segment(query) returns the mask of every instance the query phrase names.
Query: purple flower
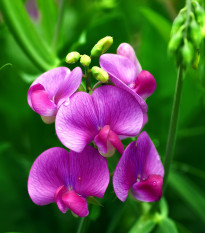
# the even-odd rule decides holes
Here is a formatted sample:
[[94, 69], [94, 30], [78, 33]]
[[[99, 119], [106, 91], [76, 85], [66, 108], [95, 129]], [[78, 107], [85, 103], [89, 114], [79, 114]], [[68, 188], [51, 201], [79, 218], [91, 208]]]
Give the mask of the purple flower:
[[137, 200], [148, 202], [158, 201], [162, 195], [162, 188], [164, 172], [164, 169], [159, 156], [154, 145], [146, 132], [142, 132], [136, 141], [129, 144], [118, 163], [113, 176], [113, 184], [114, 190], [117, 196], [121, 201], [125, 201], [128, 195], [128, 191], [131, 190], [132, 193]]
[[102, 198], [105, 192], [109, 182], [109, 172], [106, 159], [102, 157], [96, 149], [88, 146], [80, 153], [76, 153], [72, 151], [68, 153], [65, 149], [56, 147], [47, 150], [40, 155], [35, 161], [30, 171], [28, 182], [28, 192], [33, 202], [38, 205], [46, 205], [55, 202], [62, 213], [66, 213], [68, 209], [80, 217], [84, 217], [89, 214], [86, 197], [91, 196]]
[[147, 117], [146, 113], [148, 110], [147, 103], [143, 100], [147, 98], [155, 91], [156, 87], [156, 82], [154, 78], [148, 71], [142, 70], [141, 66], [135, 54], [134, 49], [130, 45], [126, 43], [122, 43], [117, 50], [117, 54], [105, 54], [100, 57], [100, 64], [101, 68], [108, 72], [110, 78], [113, 83], [117, 86], [131, 93], [137, 100], [141, 106], [143, 110], [144, 114], [144, 124], [146, 123]]
[[70, 149], [77, 152], [81, 152], [85, 146], [94, 140], [95, 144], [98, 146], [100, 153], [106, 156], [112, 156], [116, 148], [121, 154], [123, 151], [123, 145], [120, 139], [135, 136], [140, 132], [143, 122], [143, 115], [142, 110], [135, 98], [129, 93], [117, 87], [109, 85], [105, 85], [98, 88], [93, 92], [92, 96], [87, 93], [79, 92], [73, 95], [69, 105], [63, 104], [58, 111], [56, 118], [56, 133], [62, 143]]
[[48, 71], [44, 73], [35, 80], [30, 87], [27, 96], [28, 103], [31, 108], [40, 115], [43, 116], [45, 120], [49, 123], [54, 122], [56, 114], [61, 104], [66, 101], [69, 102], [69, 97], [77, 90], [80, 85], [82, 78], [82, 72], [79, 67], [75, 68], [72, 72], [66, 67], [59, 67]]

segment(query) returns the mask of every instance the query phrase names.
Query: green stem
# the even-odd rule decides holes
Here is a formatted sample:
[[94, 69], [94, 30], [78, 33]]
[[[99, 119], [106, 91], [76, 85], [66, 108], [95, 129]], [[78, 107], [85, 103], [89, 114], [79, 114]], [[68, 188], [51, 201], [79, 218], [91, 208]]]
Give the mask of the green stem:
[[78, 233], [83, 233], [85, 228], [85, 222], [86, 224], [85, 217], [82, 217], [80, 221], [79, 226], [77, 232]]
[[165, 190], [169, 173], [171, 164], [172, 163], [176, 139], [177, 125], [179, 116], [179, 112], [181, 96], [183, 83], [183, 70], [184, 72], [182, 65], [180, 65], [179, 68], [177, 79], [176, 88], [175, 90], [174, 101], [173, 105], [171, 118], [169, 131], [167, 144], [166, 149], [166, 153], [164, 163], [165, 172], [164, 181], [164, 190]]
[[55, 30], [52, 44], [52, 49], [55, 50], [56, 50], [56, 48], [59, 36], [61, 24], [62, 24], [63, 14], [65, 8], [66, 0], [61, 0], [59, 10], [59, 14]]
[[87, 92], [91, 91], [91, 85], [90, 76], [89, 67], [85, 67], [85, 72], [86, 86], [86, 90]]

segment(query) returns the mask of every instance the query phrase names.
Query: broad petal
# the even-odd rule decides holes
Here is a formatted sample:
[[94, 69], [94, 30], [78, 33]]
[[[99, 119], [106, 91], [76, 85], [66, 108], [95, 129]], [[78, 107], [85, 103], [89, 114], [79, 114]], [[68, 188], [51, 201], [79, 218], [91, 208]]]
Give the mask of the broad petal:
[[137, 140], [137, 147], [136, 154], [138, 154], [138, 157], [141, 158], [138, 163], [140, 163], [142, 164], [143, 168], [142, 173], [141, 171], [142, 179], [145, 179], [150, 175], [154, 174], [159, 175], [162, 177], [164, 177], [164, 168], [161, 161], [160, 157], [153, 143], [146, 132], [144, 130], [139, 136]]
[[67, 184], [68, 174], [68, 168], [69, 158], [68, 153], [65, 149], [56, 147], [57, 148], [52, 148], [47, 150], [40, 155], [34, 162], [30, 171], [28, 182], [28, 191], [31, 198], [34, 203], [38, 205], [45, 205], [50, 203], [55, 202], [55, 198], [54, 198], [56, 190], [61, 186]]
[[80, 196], [73, 190], [67, 192], [62, 195], [62, 200], [71, 211], [77, 215], [81, 217], [86, 217], [89, 213], [86, 199], [84, 197]]
[[142, 69], [140, 64], [136, 56], [135, 52], [133, 48], [130, 44], [126, 43], [121, 43], [118, 48], [117, 50], [117, 54], [126, 57], [134, 63], [136, 67], [137, 72], [137, 76], [141, 71]]
[[142, 110], [140, 106], [133, 96], [127, 92], [117, 87], [109, 85], [105, 85], [98, 88], [92, 93], [93, 100], [99, 121], [99, 125], [101, 128], [106, 125], [109, 125], [112, 131], [114, 131], [118, 136], [121, 135], [127, 137], [132, 136], [136, 136], [142, 128], [143, 120], [143, 114]]
[[136, 183], [137, 180], [145, 180], [151, 175], [160, 175], [163, 179], [164, 173], [164, 169], [159, 156], [151, 140], [146, 132], [142, 132], [136, 141], [132, 142], [128, 146], [125, 150], [115, 170], [113, 177], [113, 185], [115, 192], [117, 196], [120, 200], [125, 201], [127, 197], [128, 192], [132, 185]]
[[138, 200], [146, 202], [152, 202], [160, 200], [161, 196], [162, 196], [162, 192], [163, 178], [159, 175], [150, 175], [147, 179], [139, 182], [137, 182], [133, 185], [131, 189], [132, 193], [135, 197]]
[[64, 80], [60, 86], [55, 96], [54, 102], [58, 105], [58, 107], [67, 99], [78, 89], [81, 83], [82, 79], [82, 71], [80, 67], [76, 67], [68, 76], [66, 76]]
[[[144, 113], [146, 113], [148, 111], [148, 107], [146, 103], [143, 98], [136, 93], [136, 91], [135, 91], [128, 86], [127, 85], [120, 77], [122, 76], [117, 76], [118, 74], [121, 70], [120, 67], [118, 71], [115, 71], [115, 66], [113, 66], [114, 72], [112, 69], [112, 65], [111, 60], [110, 62], [111, 64], [108, 65], [106, 61], [107, 61], [107, 56], [104, 55], [108, 55], [109, 58], [109, 55], [111, 54], [105, 54], [100, 57], [100, 64], [101, 68], [108, 72], [110, 80], [118, 87], [122, 88], [123, 89], [127, 92], [128, 92], [134, 96], [137, 101], [140, 105]], [[137, 77], [136, 75], [135, 78]], [[117, 56], [116, 54], [115, 56]]]
[[32, 83], [31, 87], [36, 84], [41, 84], [44, 88], [48, 94], [49, 99], [53, 99], [53, 98], [56, 94], [63, 81], [68, 77], [70, 73], [70, 69], [69, 69], [66, 67], [57, 67], [46, 72], [41, 75]]
[[38, 84], [33, 85], [29, 88], [27, 96], [27, 101], [30, 107], [34, 110], [32, 105], [31, 96], [33, 92], [41, 90], [45, 90], [45, 89], [42, 85], [38, 83]]
[[135, 91], [144, 99], [148, 98], [154, 92], [156, 88], [156, 82], [152, 74], [145, 70], [142, 70], [137, 77], [134, 84], [135, 86]]
[[102, 198], [108, 186], [110, 177], [106, 159], [99, 154], [98, 150], [90, 146], [87, 146], [81, 153], [77, 153], [73, 151], [70, 151], [70, 156], [72, 160], [70, 167], [70, 173], [72, 174], [73, 180], [74, 188], [73, 188], [76, 192], [84, 197], [93, 196], [97, 197]]
[[89, 94], [82, 92], [78, 92], [73, 95], [71, 99], [69, 104], [66, 103], [62, 104], [57, 114], [55, 124], [56, 132], [58, 137], [62, 143], [64, 145], [73, 151], [80, 152], [84, 149], [86, 145], [90, 143], [98, 133], [98, 121], [93, 104], [92, 98]]
[[113, 179], [113, 186], [115, 193], [118, 198], [119, 199], [124, 202], [126, 200], [130, 188], [136, 181], [137, 180], [136, 167], [133, 161], [134, 159], [133, 151], [134, 151], [136, 147], [136, 143], [135, 141], [131, 143], [130, 143], [126, 149], [125, 150], [118, 163], [114, 172]]
[[33, 109], [36, 112], [40, 115], [45, 116], [55, 116], [57, 111], [57, 107], [54, 102], [50, 100], [46, 91], [44, 90], [34, 90], [36, 91], [32, 91], [31, 96], [31, 101]]
[[137, 76], [137, 72], [135, 64], [127, 58], [123, 56], [115, 54], [103, 54], [100, 58], [100, 64], [101, 68], [108, 72], [109, 75], [117, 78], [123, 82], [128, 85], [129, 84], [133, 83], [135, 79]]

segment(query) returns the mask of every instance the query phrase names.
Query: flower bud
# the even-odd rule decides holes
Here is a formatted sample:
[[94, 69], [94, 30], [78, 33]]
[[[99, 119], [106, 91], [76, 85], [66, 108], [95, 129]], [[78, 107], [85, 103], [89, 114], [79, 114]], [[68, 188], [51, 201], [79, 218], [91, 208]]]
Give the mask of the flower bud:
[[198, 50], [196, 53], [193, 61], [192, 64], [193, 69], [197, 69], [199, 64], [200, 58], [200, 54]]
[[103, 83], [107, 82], [109, 78], [108, 73], [102, 69], [96, 66], [92, 67], [91, 71], [93, 76], [99, 81], [101, 81]]
[[174, 34], [170, 40], [168, 48], [171, 53], [175, 52], [177, 50], [181, 43], [183, 38], [183, 33], [181, 31], [181, 30], [179, 31], [175, 34]]
[[80, 63], [84, 66], [89, 66], [91, 62], [91, 58], [87, 55], [82, 55], [80, 59]]
[[97, 57], [103, 54], [104, 53], [109, 49], [113, 42], [113, 38], [109, 36], [107, 36], [98, 41], [96, 45], [92, 48], [91, 52], [91, 56], [93, 57]]
[[171, 35], [172, 35], [176, 34], [179, 29], [182, 25], [183, 24], [185, 23], [186, 18], [184, 14], [183, 13], [179, 13], [179, 14], [175, 19], [173, 23], [172, 29], [171, 31]]
[[190, 36], [192, 41], [196, 48], [199, 48], [202, 38], [202, 35], [201, 30], [199, 26], [195, 20], [192, 20], [190, 26]]
[[182, 48], [182, 53], [183, 63], [184, 65], [188, 65], [192, 62], [193, 58], [193, 45], [185, 39], [184, 42], [184, 44]]
[[72, 53], [68, 53], [66, 57], [66, 61], [68, 64], [72, 64], [78, 61], [80, 57], [80, 54], [77, 52], [70, 52]]

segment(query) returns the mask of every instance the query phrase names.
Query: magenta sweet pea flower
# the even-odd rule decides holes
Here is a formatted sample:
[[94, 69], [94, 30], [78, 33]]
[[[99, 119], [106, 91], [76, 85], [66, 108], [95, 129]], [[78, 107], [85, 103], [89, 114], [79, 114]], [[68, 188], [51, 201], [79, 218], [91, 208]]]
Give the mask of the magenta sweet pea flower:
[[160, 157], [154, 145], [146, 132], [142, 132], [136, 141], [129, 144], [118, 163], [113, 176], [113, 185], [116, 195], [120, 200], [124, 202], [128, 195], [129, 189], [137, 200], [148, 202], [158, 201], [162, 195], [162, 188], [164, 172], [164, 169], [160, 159]]
[[78, 67], [71, 72], [68, 68], [64, 67], [59, 67], [48, 71], [44, 73], [35, 80], [30, 87], [27, 96], [28, 103], [31, 108], [40, 115], [42, 116], [46, 123], [50, 123], [54, 121], [57, 112], [62, 103], [66, 101], [69, 102], [69, 97], [77, 90], [80, 85], [82, 78], [82, 70]]
[[56, 147], [47, 150], [40, 155], [35, 161], [30, 171], [28, 182], [28, 192], [33, 202], [38, 205], [46, 205], [55, 202], [62, 213], [66, 213], [68, 209], [80, 217], [84, 217], [89, 214], [86, 197], [93, 196], [102, 198], [107, 188], [109, 181], [109, 172], [106, 159], [102, 157], [96, 149], [88, 145], [80, 154], [72, 151], [68, 153], [65, 149]]
[[141, 98], [145, 99], [149, 97], [153, 93], [156, 88], [156, 82], [152, 74], [145, 70], [142, 70], [141, 66], [135, 54], [134, 49], [130, 45], [126, 43], [122, 43], [117, 50], [117, 54], [105, 54], [100, 57], [100, 64], [103, 69], [109, 73], [111, 81], [116, 85], [126, 90], [131, 92], [136, 98], [146, 111], [146, 106], [144, 102]]
[[88, 144], [94, 140], [101, 154], [108, 157], [114, 154], [115, 149], [117, 149], [119, 153], [123, 153], [123, 145], [120, 139], [136, 136], [141, 130], [143, 122], [143, 113], [141, 107], [132, 95], [120, 88], [110, 85], [106, 85], [98, 88], [93, 92], [92, 96], [84, 92], [75, 93], [72, 97], [69, 105], [63, 104], [58, 111], [56, 118], [56, 132], [58, 137], [63, 144], [70, 149], [77, 152], [81, 152], [85, 147]]

